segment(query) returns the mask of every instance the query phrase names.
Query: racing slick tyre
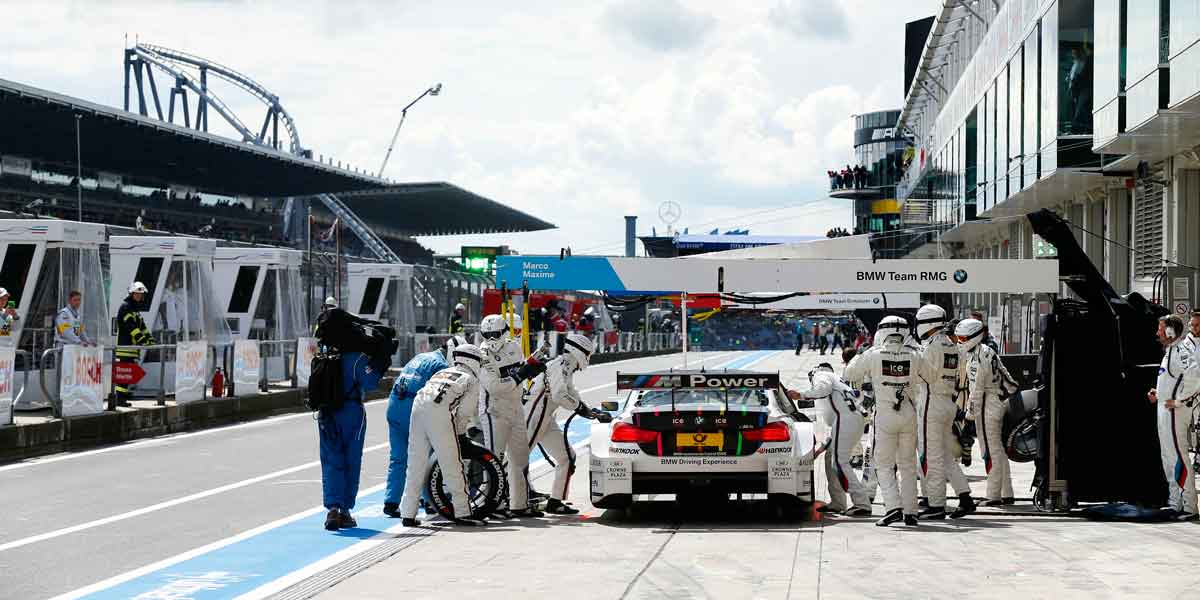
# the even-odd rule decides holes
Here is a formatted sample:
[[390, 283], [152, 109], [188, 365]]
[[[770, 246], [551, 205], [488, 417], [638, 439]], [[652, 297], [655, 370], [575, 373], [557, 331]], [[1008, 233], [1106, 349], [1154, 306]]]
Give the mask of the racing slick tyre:
[[613, 494], [606, 497], [602, 500], [591, 502], [595, 508], [602, 509], [627, 510], [633, 505], [633, 498], [632, 494]]
[[[474, 442], [461, 443], [461, 447], [472, 518], [482, 519], [491, 515], [499, 509], [505, 497], [507, 488], [506, 471], [502, 462], [492, 451]], [[427, 493], [436, 511], [445, 518], [453, 517], [453, 508], [449, 494], [445, 487], [440, 463], [433, 463], [427, 482]]]

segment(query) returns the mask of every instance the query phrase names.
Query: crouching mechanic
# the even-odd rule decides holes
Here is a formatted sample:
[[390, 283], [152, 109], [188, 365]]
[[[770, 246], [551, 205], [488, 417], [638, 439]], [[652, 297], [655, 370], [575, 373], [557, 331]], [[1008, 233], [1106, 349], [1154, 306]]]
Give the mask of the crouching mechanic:
[[577, 514], [578, 510], [565, 504], [571, 473], [574, 469], [575, 457], [573, 451], [566, 442], [564, 430], [558, 426], [554, 414], [557, 408], [564, 408], [586, 418], [596, 418], [595, 411], [584, 403], [573, 382], [574, 373], [587, 368], [594, 344], [585, 336], [575, 333], [565, 335], [562, 354], [547, 363], [545, 373], [536, 379], [530, 391], [530, 400], [525, 408], [525, 425], [529, 434], [528, 451], [536, 445], [540, 446], [554, 466], [553, 487], [544, 512], [555, 514]]
[[1150, 391], [1148, 399], [1157, 404], [1157, 425], [1162, 463], [1169, 493], [1168, 509], [1178, 520], [1195, 521], [1198, 515], [1196, 482], [1187, 447], [1187, 429], [1191, 426], [1200, 390], [1200, 368], [1184, 333], [1182, 320], [1172, 314], [1159, 320], [1158, 338], [1167, 350], [1160, 366], [1156, 388]]
[[400, 517], [399, 504], [405, 486], [408, 458], [410, 424], [414, 398], [435, 374], [450, 366], [450, 356], [454, 348], [467, 342], [460, 336], [452, 336], [441, 348], [417, 355], [406, 364], [397, 378], [389, 396], [386, 417], [389, 429], [390, 455], [383, 512], [390, 517]]
[[415, 396], [412, 405], [405, 486], [400, 505], [402, 523], [406, 526], [415, 526], [420, 523], [415, 519], [432, 448], [441, 467], [444, 484], [451, 497], [453, 509], [452, 522], [458, 525], [473, 526], [483, 524], [472, 516], [461, 454], [459, 437], [475, 414], [479, 396], [478, 379], [482, 363], [482, 353], [476, 345], [464, 344], [454, 348], [451, 353], [452, 366], [433, 375]]
[[544, 368], [538, 360], [526, 361], [523, 355], [520, 342], [508, 335], [508, 324], [499, 314], [492, 314], [482, 319], [479, 330], [484, 339], [482, 346], [484, 360], [496, 366], [495, 370], [485, 370], [480, 377], [481, 396], [479, 406], [479, 424], [485, 439], [485, 445], [498, 455], [507, 466], [508, 504], [496, 512], [503, 518], [544, 516], [542, 512], [528, 507], [528, 490], [526, 474], [529, 454], [528, 435], [522, 409], [523, 381], [539, 374]]
[[984, 342], [987, 334], [986, 327], [978, 319], [965, 319], [956, 326], [955, 335], [968, 360], [967, 371], [969, 390], [967, 419], [975, 421], [987, 476], [987, 499], [983, 506], [995, 506], [1013, 504], [1015, 500], [1012, 484], [1010, 466], [1002, 438], [1002, 426], [1006, 408], [1005, 399], [1017, 389], [1016, 384], [994, 350]]
[[959, 467], [958, 454], [961, 445], [952, 430], [958, 411], [956, 400], [961, 357], [957, 346], [945, 331], [947, 323], [945, 310], [935, 304], [927, 304], [918, 310], [916, 323], [917, 335], [923, 346], [918, 374], [922, 381], [923, 391], [919, 417], [918, 461], [922, 476], [922, 489], [929, 502], [929, 507], [918, 515], [923, 519], [943, 519], [946, 515], [946, 484], [950, 484], [959, 499], [957, 508], [949, 517], [957, 519], [976, 511], [967, 479]]
[[[800, 397], [813, 400], [823, 419], [830, 427], [829, 436], [822, 446], [828, 449], [825, 458], [825, 467], [830, 503], [816, 510], [820, 512], [838, 512], [851, 517], [867, 517], [871, 515], [869, 491], [850, 464], [852, 452], [857, 441], [862, 437], [865, 419], [855, 402], [855, 394], [852, 388], [840, 380], [829, 363], [822, 363], [809, 373], [810, 389], [799, 393]], [[847, 492], [853, 505], [847, 506]]]
[[[873, 455], [875, 473], [884, 498], [886, 513], [875, 525], [886, 526], [901, 521], [910, 526], [917, 526], [917, 497], [916, 464], [917, 428], [916, 409], [911, 396], [920, 382], [915, 373], [919, 358], [918, 351], [909, 343], [908, 322], [898, 316], [888, 316], [880, 322], [876, 336], [879, 346], [853, 360], [846, 370], [846, 379], [854, 385], [860, 385], [868, 376], [873, 383], [876, 402], [873, 429], [874, 434]], [[901, 479], [897, 483], [897, 470]]]

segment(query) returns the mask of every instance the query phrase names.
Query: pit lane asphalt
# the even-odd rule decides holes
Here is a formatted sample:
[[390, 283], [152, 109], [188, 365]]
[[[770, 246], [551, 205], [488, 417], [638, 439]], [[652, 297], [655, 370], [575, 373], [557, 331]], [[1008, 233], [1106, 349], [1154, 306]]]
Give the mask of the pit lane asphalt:
[[[668, 501], [637, 510], [631, 515], [594, 509], [588, 501], [587, 457], [583, 451], [571, 487], [571, 498], [581, 515], [496, 523], [477, 529], [422, 526], [436, 532], [323, 592], [321, 600], [460, 599], [495, 600], [501, 598], [594, 600], [637, 599], [882, 599], [949, 598], [1030, 599], [1192, 598], [1200, 587], [1200, 574], [1194, 558], [1200, 554], [1200, 523], [1103, 523], [1037, 513], [1026, 500], [1010, 507], [986, 508], [966, 519], [924, 522], [918, 527], [875, 528], [874, 519], [816, 518], [800, 523], [782, 523], [748, 505], [677, 506]], [[785, 386], [807, 389], [806, 371], [826, 358], [807, 351], [798, 358], [784, 352], [753, 366], [755, 370], [780, 370]], [[1014, 489], [1027, 499], [1034, 468], [1030, 463], [1013, 465]], [[973, 466], [966, 470], [976, 497], [984, 495], [983, 465], [976, 450]], [[826, 499], [823, 469], [816, 469], [818, 499]], [[534, 482], [541, 490], [549, 486], [549, 475]], [[875, 504], [876, 519], [884, 511]]]
[[[207, 431], [143, 440], [90, 452], [58, 455], [0, 467], [0, 496], [4, 509], [0, 514], [0, 599], [33, 599], [54, 596], [243, 532], [320, 504], [320, 473], [318, 455], [316, 426], [310, 414], [299, 414]], [[612, 393], [616, 371], [648, 371], [680, 366], [680, 354], [595, 366], [577, 377], [577, 387], [585, 392], [585, 399], [595, 405]], [[364, 455], [362, 473], [363, 489], [386, 480], [387, 446], [386, 401], [369, 403], [366, 448], [380, 447]], [[728, 353], [691, 353], [690, 360], [711, 366], [736, 355]]]

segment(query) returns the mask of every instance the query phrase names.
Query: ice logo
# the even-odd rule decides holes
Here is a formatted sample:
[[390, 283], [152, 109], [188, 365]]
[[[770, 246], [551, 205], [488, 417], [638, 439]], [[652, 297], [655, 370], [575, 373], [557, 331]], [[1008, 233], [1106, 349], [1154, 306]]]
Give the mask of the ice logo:
[[958, 269], [953, 273], [953, 278], [955, 282], [960, 284], [965, 283], [968, 277], [967, 272], [963, 269]]

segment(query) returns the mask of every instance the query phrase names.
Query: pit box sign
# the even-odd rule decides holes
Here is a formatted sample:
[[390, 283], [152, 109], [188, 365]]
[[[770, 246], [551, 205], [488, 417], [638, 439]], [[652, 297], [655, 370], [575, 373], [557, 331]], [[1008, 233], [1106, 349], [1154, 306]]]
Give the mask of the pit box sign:
[[0, 427], [12, 423], [12, 414], [14, 399], [15, 359], [15, 349], [10, 347], [0, 347]]
[[98, 346], [67, 345], [63, 347], [60, 374], [60, 392], [62, 415], [68, 417], [98, 414], [106, 409], [103, 374], [103, 348]]
[[304, 388], [308, 387], [311, 374], [312, 363], [317, 351], [317, 342], [315, 338], [309, 337], [300, 337], [298, 343], [296, 365], [296, 374], [298, 387]]
[[207, 343], [203, 341], [178, 342], [176, 351], [175, 396], [176, 402], [181, 404], [203, 400], [205, 396], [208, 371], [207, 367], [208, 349]]
[[257, 340], [236, 340], [234, 347], [234, 364], [233, 368], [234, 388], [234, 395], [238, 397], [257, 394], [261, 369], [261, 360]]

